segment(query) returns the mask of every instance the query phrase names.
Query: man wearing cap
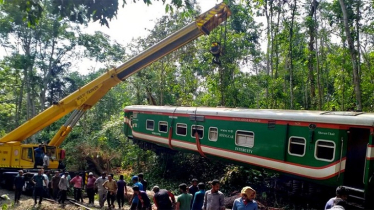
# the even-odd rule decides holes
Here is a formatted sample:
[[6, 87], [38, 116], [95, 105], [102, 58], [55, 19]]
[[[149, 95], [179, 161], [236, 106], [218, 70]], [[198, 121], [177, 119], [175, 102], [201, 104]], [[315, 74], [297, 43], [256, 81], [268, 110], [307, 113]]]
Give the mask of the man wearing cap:
[[233, 204], [233, 206], [232, 210], [258, 210], [258, 206], [256, 201], [254, 199], [256, 195], [256, 191], [250, 187], [248, 186], [246, 187], [244, 187], [241, 191], [241, 197], [236, 199]]
[[[130, 201], [131, 208], [129, 209], [133, 210], [137, 209], [139, 200], [138, 198], [139, 197], [135, 195], [135, 192]], [[138, 176], [133, 176], [132, 179], [133, 184], [138, 187], [140, 191], [143, 191], [144, 190], [143, 186], [141, 182], [139, 182]]]
[[204, 198], [203, 208], [201, 209], [206, 210], [223, 210], [225, 209], [224, 202], [224, 195], [220, 190], [219, 192], [220, 187], [220, 183], [219, 180], [215, 179], [211, 182], [212, 187], [211, 190], [206, 191]]
[[92, 172], [89, 172], [87, 182], [86, 189], [87, 195], [89, 199], [88, 205], [93, 205], [94, 203], [94, 198], [95, 190], [94, 192], [96, 178], [94, 177]]
[[15, 204], [19, 203], [20, 197], [22, 193], [22, 189], [25, 184], [25, 180], [23, 175], [23, 171], [21, 170], [19, 170], [19, 172], [17, 176], [15, 177], [14, 181], [14, 185], [15, 195], [14, 202]]
[[60, 194], [58, 202], [63, 204], [64, 206], [64, 203], [67, 197], [67, 192], [69, 185], [69, 183], [68, 178], [69, 174], [66, 170], [61, 178], [59, 182], [59, 185], [58, 186], [60, 190]]
[[104, 182], [107, 181], [106, 173], [104, 172], [103, 172], [101, 177], [100, 177], [95, 181], [95, 185], [98, 190], [99, 198], [99, 202], [100, 208], [103, 208], [104, 204], [106, 199], [107, 191], [103, 186]]
[[[154, 186], [152, 190], [155, 193], [153, 199], [154, 203], [156, 206], [158, 210], [172, 210], [173, 208], [173, 204], [175, 204], [175, 198], [173, 194], [169, 191], [165, 189], [159, 189], [159, 187], [158, 186]], [[170, 200], [171, 198], [172, 202]], [[201, 210], [201, 209], [202, 208], [198, 209]]]

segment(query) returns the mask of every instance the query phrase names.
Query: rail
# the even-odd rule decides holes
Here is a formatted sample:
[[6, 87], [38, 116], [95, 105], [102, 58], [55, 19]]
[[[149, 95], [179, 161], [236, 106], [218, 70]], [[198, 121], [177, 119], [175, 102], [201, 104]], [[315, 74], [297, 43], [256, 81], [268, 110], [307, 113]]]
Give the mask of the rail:
[[[84, 209], [89, 210], [93, 210], [93, 209], [86, 206], [77, 202], [73, 199], [67, 198], [66, 201], [68, 201], [76, 206], [78, 206]], [[58, 202], [52, 199], [47, 198], [44, 198], [42, 199], [50, 202], [53, 203], [58, 203]]]

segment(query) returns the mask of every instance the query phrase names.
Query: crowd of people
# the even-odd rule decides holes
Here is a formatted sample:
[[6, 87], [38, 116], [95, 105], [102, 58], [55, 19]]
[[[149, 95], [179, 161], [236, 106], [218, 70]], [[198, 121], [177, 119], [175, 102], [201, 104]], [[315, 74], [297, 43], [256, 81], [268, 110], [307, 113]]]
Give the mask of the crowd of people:
[[[96, 178], [90, 171], [85, 187], [88, 198], [88, 206], [93, 206], [95, 193], [98, 194], [100, 208], [104, 207], [106, 201], [109, 208], [115, 208], [115, 200], [119, 209], [123, 209], [126, 200], [129, 200], [130, 210], [150, 210], [152, 205], [151, 200], [146, 192], [148, 188], [148, 184], [142, 173], [131, 178], [133, 195], [128, 197], [127, 184], [124, 180], [124, 176], [120, 174], [118, 182], [113, 179], [113, 174], [102, 173], [100, 177]], [[220, 183], [217, 179], [211, 182], [212, 186], [210, 190], [205, 190], [205, 184], [201, 182], [199, 184], [197, 179], [193, 179], [190, 187], [183, 183], [179, 185], [180, 196], [175, 197], [171, 191], [155, 186], [151, 189], [154, 193], [153, 202], [158, 210], [225, 210], [224, 195], [220, 190]], [[44, 169], [39, 169], [37, 174], [32, 177], [31, 181], [34, 185], [33, 193], [34, 199], [34, 205], [41, 204], [44, 197], [50, 197], [64, 205], [67, 197], [67, 193], [72, 187], [74, 194], [74, 199], [79, 202], [83, 202], [82, 189], [84, 181], [81, 174], [76, 174], [75, 178], [71, 178], [68, 172], [63, 172], [55, 171], [52, 178], [49, 171], [45, 172]], [[244, 187], [241, 192], [241, 197], [235, 200], [233, 207], [234, 210], [257, 210], [258, 208], [255, 199], [256, 191], [250, 187]], [[14, 198], [15, 204], [19, 203], [20, 198], [25, 181], [22, 169], [14, 180], [15, 197]]]
[[[81, 185], [78, 187], [81, 188], [82, 177], [78, 175], [72, 179], [71, 178], [68, 172], [62, 172], [61, 175], [59, 171], [55, 172], [54, 176], [51, 177], [50, 171], [45, 172], [44, 169], [39, 169], [37, 173], [29, 180], [34, 184], [33, 190], [34, 204], [41, 204], [44, 197], [45, 198], [50, 198], [50, 197], [63, 204], [65, 201], [67, 196], [67, 192], [70, 188], [71, 183], [74, 187], [75, 198], [78, 191], [76, 189], [77, 185]], [[15, 198], [14, 200], [15, 204], [19, 203], [20, 198], [22, 191], [22, 189], [25, 185], [25, 178], [22, 170], [20, 170], [14, 180]]]
[[[88, 198], [88, 205], [93, 206], [95, 193], [98, 193], [99, 204], [102, 209], [105, 204], [105, 200], [110, 209], [115, 208], [115, 200], [119, 209], [123, 209], [126, 200], [129, 200], [130, 210], [150, 210], [152, 205], [149, 197], [146, 191], [148, 188], [148, 184], [142, 173], [132, 177], [132, 184], [133, 195], [128, 198], [127, 184], [124, 179], [124, 175], [120, 175], [118, 181], [114, 180], [113, 174], [102, 173], [100, 177], [96, 178], [91, 171], [88, 175], [87, 182], [85, 186]], [[179, 184], [179, 190], [181, 194], [176, 198], [170, 190], [160, 188], [159, 186], [155, 186], [151, 189], [154, 193], [153, 202], [158, 210], [225, 210], [224, 195], [220, 190], [220, 182], [216, 179], [210, 182], [211, 186], [211, 190], [206, 190], [205, 183], [201, 182], [199, 184], [197, 179], [193, 179], [189, 188], [185, 183]], [[35, 205], [42, 203], [43, 197], [51, 197], [63, 205], [66, 200], [68, 190], [73, 189], [75, 200], [83, 203], [82, 189], [84, 181], [81, 174], [76, 174], [75, 178], [71, 178], [68, 172], [63, 172], [55, 171], [54, 176], [50, 179], [50, 174], [43, 169], [39, 169], [37, 174], [32, 177], [31, 181], [34, 185], [34, 190], [33, 192]], [[232, 210], [258, 210], [258, 205], [255, 200], [256, 192], [253, 188], [247, 186], [241, 189], [240, 195], [233, 203]], [[331, 198], [325, 205], [325, 210], [344, 210], [346, 204], [345, 201], [348, 196], [348, 190], [341, 186], [336, 189], [336, 197]], [[15, 195], [14, 200], [16, 204], [19, 203], [20, 198], [25, 181], [22, 170], [20, 170], [18, 175], [15, 177], [14, 182]]]
[[[206, 191], [205, 183], [201, 182], [199, 184], [197, 179], [193, 179], [190, 188], [185, 183], [179, 184], [179, 190], [181, 194], [176, 198], [168, 189], [162, 189], [158, 186], [153, 186], [152, 191], [154, 192], [153, 201], [158, 210], [225, 210], [224, 194], [220, 190], [220, 184], [219, 180], [213, 180], [211, 183], [211, 189]], [[139, 209], [142, 210], [147, 210], [151, 209], [151, 203], [149, 198], [145, 191], [144, 185], [139, 181], [137, 176], [132, 177], [134, 195], [131, 201], [131, 210]], [[257, 191], [250, 187], [244, 187], [241, 192], [241, 196], [234, 201], [233, 206], [233, 210], [257, 210], [258, 208], [257, 202], [254, 199]]]

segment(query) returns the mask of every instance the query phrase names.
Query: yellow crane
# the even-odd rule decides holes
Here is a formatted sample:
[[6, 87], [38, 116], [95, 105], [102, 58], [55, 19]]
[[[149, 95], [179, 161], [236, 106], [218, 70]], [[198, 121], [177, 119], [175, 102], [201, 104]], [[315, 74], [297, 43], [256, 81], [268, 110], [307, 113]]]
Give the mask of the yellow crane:
[[18, 168], [27, 169], [31, 169], [35, 168], [35, 157], [34, 150], [40, 145], [32, 144], [20, 144], [26, 139], [63, 117], [72, 112], [72, 113], [66, 122], [59, 130], [48, 144], [42, 146], [44, 153], [48, 155], [51, 161], [49, 166], [50, 170], [58, 168], [60, 160], [64, 159], [65, 155], [65, 151], [59, 148], [62, 143], [84, 113], [98, 102], [111, 88], [153, 62], [178, 49], [202, 35], [207, 35], [215, 28], [223, 22], [231, 15], [231, 11], [225, 3], [221, 3], [197, 17], [195, 21], [184, 27], [138, 55], [132, 58], [120, 66], [109, 70], [94, 80], [85, 85], [23, 124], [0, 139], [0, 169], [14, 169]]

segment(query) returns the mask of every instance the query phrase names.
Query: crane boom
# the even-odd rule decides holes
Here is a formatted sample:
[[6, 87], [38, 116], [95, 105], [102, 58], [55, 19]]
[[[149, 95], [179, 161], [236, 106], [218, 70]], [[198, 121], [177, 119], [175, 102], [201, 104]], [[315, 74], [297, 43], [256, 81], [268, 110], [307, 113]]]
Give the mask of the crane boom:
[[103, 97], [111, 88], [153, 62], [178, 49], [202, 35], [207, 34], [227, 19], [231, 15], [231, 11], [226, 4], [220, 3], [213, 8], [197, 17], [195, 21], [169, 36], [153, 46], [116, 68], [107, 71], [99, 77], [80, 88], [60, 101], [26, 122], [0, 139], [0, 143], [19, 143], [46, 127], [70, 113], [74, 111], [67, 121], [56, 134], [49, 144], [49, 146], [59, 146], [70, 132], [72, 128], [77, 122], [84, 112], [89, 109]]

